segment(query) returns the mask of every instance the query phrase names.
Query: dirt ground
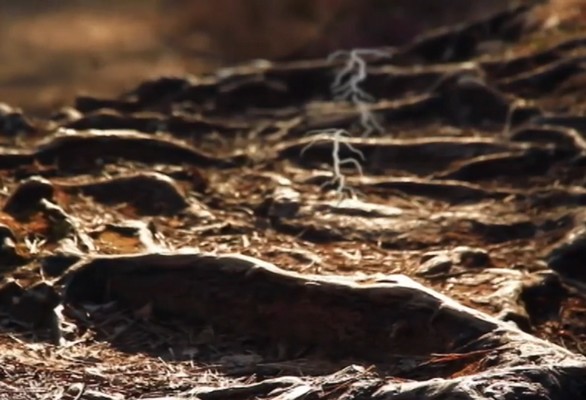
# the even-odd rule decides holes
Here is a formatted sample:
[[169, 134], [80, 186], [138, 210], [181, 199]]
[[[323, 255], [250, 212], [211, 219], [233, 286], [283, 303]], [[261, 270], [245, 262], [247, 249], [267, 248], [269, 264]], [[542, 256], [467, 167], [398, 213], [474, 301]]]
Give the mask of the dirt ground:
[[[177, 13], [178, 2], [128, 2], [110, 6], [64, 2], [60, 8], [43, 8], [43, 2], [31, 2], [27, 11], [2, 3], [0, 55], [8, 60], [0, 69], [0, 193], [0, 399], [395, 399], [494, 398], [547, 399], [586, 398], [586, 211], [586, 73], [586, 11], [580, 2], [556, 0], [542, 5], [493, 3], [495, 10], [462, 10], [462, 14], [443, 15], [401, 35], [373, 29], [353, 43], [345, 35], [368, 20], [363, 10], [348, 14], [346, 2], [326, 2], [301, 14], [315, 19], [289, 22], [301, 32], [286, 51], [266, 39], [278, 30], [248, 9], [230, 8], [258, 23], [262, 40], [238, 35], [240, 47], [228, 40], [232, 19], [193, 31], [194, 21], [220, 18], [218, 10], [203, 9], [161, 21], [161, 13]], [[393, 45], [324, 57], [334, 49], [380, 42]], [[269, 11], [286, 16], [287, 1]], [[265, 55], [275, 60], [243, 62]], [[403, 23], [412, 19], [403, 7]], [[430, 32], [428, 27], [450, 23]]]

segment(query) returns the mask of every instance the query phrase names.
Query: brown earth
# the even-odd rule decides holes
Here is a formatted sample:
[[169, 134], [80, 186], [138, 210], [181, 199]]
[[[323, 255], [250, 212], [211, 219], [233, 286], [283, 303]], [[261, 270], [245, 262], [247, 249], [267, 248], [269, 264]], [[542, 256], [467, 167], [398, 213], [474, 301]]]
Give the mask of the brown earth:
[[303, 61], [251, 63], [205, 75], [151, 79], [118, 96], [79, 96], [73, 106], [38, 119], [5, 105], [0, 110], [0, 206], [0, 398], [116, 399], [120, 398], [279, 399], [469, 399], [492, 398], [547, 399], [585, 398], [586, 388], [586, 213], [586, 108], [584, 62], [586, 44], [579, 6], [569, 11], [555, 2], [537, 7], [514, 6], [484, 18], [427, 33], [402, 46]]

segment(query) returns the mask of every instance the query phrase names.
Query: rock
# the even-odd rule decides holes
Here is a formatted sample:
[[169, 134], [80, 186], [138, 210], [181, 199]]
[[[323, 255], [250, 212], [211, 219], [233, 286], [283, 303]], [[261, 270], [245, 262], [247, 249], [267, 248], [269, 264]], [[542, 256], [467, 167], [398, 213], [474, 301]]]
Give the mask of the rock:
[[476, 268], [485, 267], [489, 265], [491, 260], [489, 255], [487, 251], [483, 249], [479, 248], [475, 248], [464, 246], [459, 246], [455, 248], [454, 247], [453, 252], [457, 259], [457, 263], [464, 267], [469, 267]]
[[13, 216], [17, 216], [29, 212], [35, 208], [42, 199], [52, 199], [54, 192], [53, 185], [47, 180], [41, 177], [31, 177], [20, 184], [8, 199], [3, 207], [3, 211]]
[[439, 255], [427, 260], [422, 264], [421, 264], [416, 273], [419, 276], [428, 276], [432, 275], [443, 274], [449, 272], [453, 265], [453, 262], [451, 258], [445, 255]]
[[288, 187], [280, 187], [275, 190], [268, 212], [268, 216], [276, 218], [294, 218], [300, 207], [300, 194], [294, 190]]
[[[40, 282], [27, 289], [20, 295], [14, 295], [9, 306], [9, 313], [11, 317], [19, 321], [32, 327], [46, 327], [54, 308], [60, 303], [60, 296], [52, 285], [46, 282]], [[16, 294], [17, 290], [11, 290]]]
[[60, 319], [55, 309], [61, 303], [61, 297], [53, 286], [46, 282], [40, 282], [25, 289], [17, 282], [13, 280], [9, 280], [4, 285], [0, 285], [0, 309], [7, 314], [9, 318], [19, 326], [33, 331], [37, 339], [47, 340], [56, 345], [60, 344], [62, 337], [60, 325]]
[[27, 119], [19, 109], [13, 108], [4, 103], [0, 103], [0, 135], [15, 136], [22, 133], [30, 133], [35, 130], [31, 123]]
[[532, 274], [528, 280], [524, 282], [520, 296], [520, 299], [532, 323], [536, 324], [541, 322], [559, 318], [561, 308], [564, 301], [569, 295], [569, 291], [564, 287], [558, 274], [550, 270], [546, 270], [536, 274]]
[[564, 276], [582, 281], [586, 281], [586, 228], [580, 227], [567, 235], [550, 253], [547, 258], [549, 267], [553, 270]]
[[430, 251], [422, 254], [420, 259], [420, 263], [422, 264], [437, 256], [449, 256], [449, 252], [445, 250], [440, 250], [436, 251]]

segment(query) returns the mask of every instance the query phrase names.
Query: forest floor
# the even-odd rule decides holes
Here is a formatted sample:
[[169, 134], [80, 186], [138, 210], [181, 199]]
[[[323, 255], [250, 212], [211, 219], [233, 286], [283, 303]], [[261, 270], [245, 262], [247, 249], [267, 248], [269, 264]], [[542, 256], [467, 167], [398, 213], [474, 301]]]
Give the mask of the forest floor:
[[[428, 33], [392, 49], [343, 54], [337, 59], [246, 63], [231, 69], [214, 70], [218, 62], [150, 51], [162, 41], [142, 24], [122, 23], [113, 16], [78, 15], [71, 29], [92, 39], [92, 50], [83, 55], [64, 32], [43, 29], [44, 18], [20, 20], [18, 27], [4, 32], [0, 53], [21, 61], [0, 65], [1, 106], [0, 120], [0, 399], [173, 399], [446, 398], [577, 398], [586, 391], [586, 173], [586, 32], [573, 13], [571, 25], [546, 19], [544, 29], [532, 29], [526, 22], [535, 11], [529, 6], [508, 8], [493, 15]], [[49, 43], [60, 57], [34, 56], [33, 48]], [[106, 24], [124, 28], [124, 34], [104, 34]], [[38, 76], [38, 67], [56, 74], [50, 81]]]

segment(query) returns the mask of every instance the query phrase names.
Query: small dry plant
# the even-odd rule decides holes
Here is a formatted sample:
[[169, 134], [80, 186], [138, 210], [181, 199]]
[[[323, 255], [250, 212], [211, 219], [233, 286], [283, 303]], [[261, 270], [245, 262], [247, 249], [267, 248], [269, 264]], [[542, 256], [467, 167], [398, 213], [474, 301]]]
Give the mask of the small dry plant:
[[[327, 59], [331, 62], [336, 62], [341, 59], [346, 60], [336, 72], [331, 88], [334, 100], [349, 103], [359, 111], [359, 118], [360, 137], [368, 137], [375, 133], [383, 133], [384, 129], [378, 116], [371, 109], [371, 105], [377, 100], [363, 89], [362, 85], [367, 78], [368, 74], [366, 57], [370, 56], [383, 57], [390, 57], [388, 53], [379, 50], [367, 49], [355, 49], [348, 51], [339, 51], [332, 54]], [[317, 142], [326, 140], [332, 142], [332, 178], [321, 187], [334, 185], [336, 196], [341, 200], [348, 196], [352, 198], [356, 197], [355, 191], [347, 185], [347, 179], [343, 170], [343, 166], [353, 166], [362, 177], [363, 171], [361, 163], [366, 161], [364, 154], [347, 140], [352, 136], [348, 131], [340, 129], [331, 129], [312, 132], [308, 132], [314, 135], [310, 143], [302, 149], [302, 154]], [[350, 157], [342, 158], [340, 154], [342, 145], [358, 157]]]

